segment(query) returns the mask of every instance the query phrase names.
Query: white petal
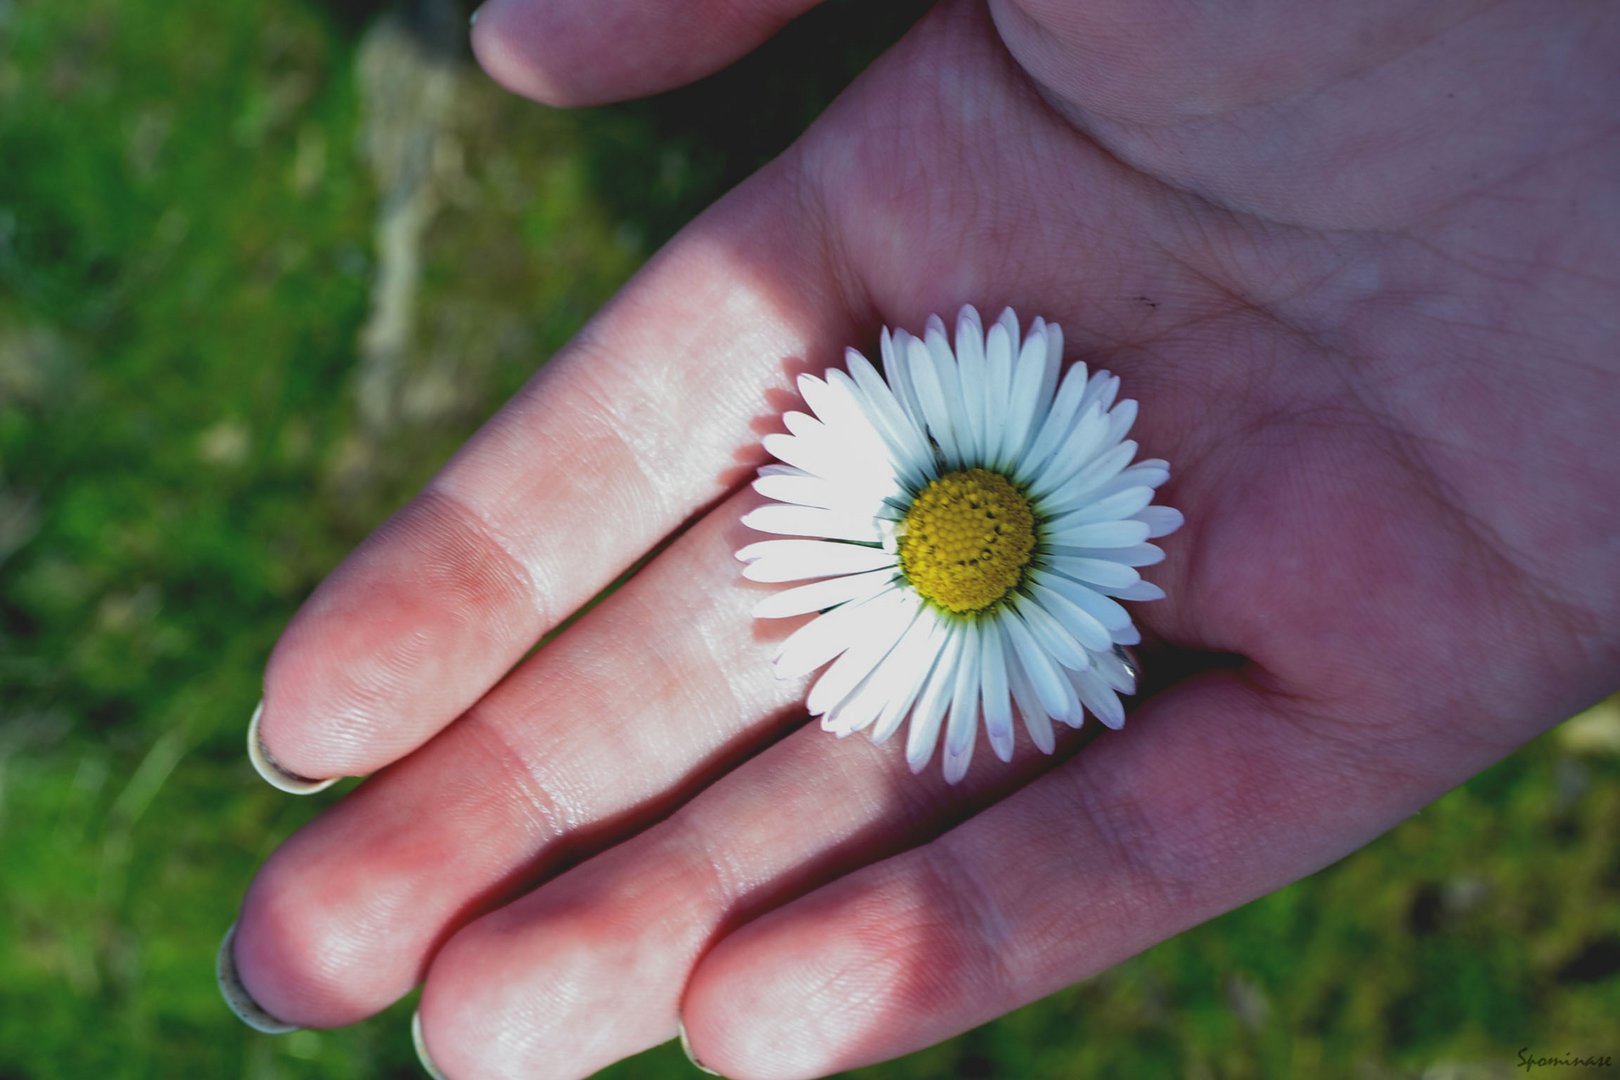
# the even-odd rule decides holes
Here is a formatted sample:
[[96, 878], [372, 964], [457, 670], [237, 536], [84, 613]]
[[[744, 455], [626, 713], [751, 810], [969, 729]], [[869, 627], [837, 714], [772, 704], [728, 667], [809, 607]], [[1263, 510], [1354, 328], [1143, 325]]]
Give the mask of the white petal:
[[897, 565], [895, 555], [878, 547], [818, 540], [771, 540], [750, 544], [736, 553], [738, 558], [750, 563], [742, 572], [746, 579], [762, 582], [783, 582], [858, 573]]
[[979, 450], [981, 459], [999, 427], [1008, 389], [1005, 381], [998, 382], [990, 367], [986, 353], [984, 331], [977, 312], [970, 304], [959, 312], [954, 337], [954, 347], [964, 403], [973, 424], [975, 443]]
[[848, 505], [849, 497], [847, 490], [823, 477], [801, 473], [790, 475], [777, 473], [760, 476], [753, 481], [752, 486], [760, 494], [776, 501], [801, 505], [828, 508], [838, 507], [841, 502]]
[[903, 593], [903, 602], [889, 605], [887, 596], [868, 606], [873, 609], [870, 617], [862, 621], [851, 644], [816, 681], [807, 697], [806, 706], [810, 716], [822, 715], [847, 697], [856, 687], [898, 643], [912, 622], [922, 601], [914, 593]]
[[1082, 704], [1107, 727], [1117, 730], [1123, 726], [1125, 717], [1123, 706], [1114, 691], [1097, 675], [1091, 672], [1072, 673], [1071, 680]]
[[852, 513], [778, 503], [756, 508], [743, 516], [743, 524], [758, 531], [780, 535], [875, 543], [881, 542], [882, 537], [873, 517]]
[[1043, 550], [1055, 556], [1074, 557], [1088, 559], [1102, 559], [1130, 567], [1150, 566], [1162, 562], [1165, 556], [1162, 549], [1153, 544], [1143, 543], [1124, 547], [1112, 548], [1089, 548], [1055, 544], [1046, 544]]
[[[875, 677], [882, 666], [880, 661], [870, 672], [819, 714], [821, 730], [834, 734], [841, 739], [852, 733], [857, 725], [865, 726], [870, 723], [883, 706], [874, 689]], [[812, 693], [851, 653], [847, 650], [815, 679], [811, 688]], [[811, 716], [819, 715], [811, 710]]]
[[997, 324], [1003, 327], [1015, 349], [1020, 341], [1020, 327], [1016, 312], [1009, 306], [1004, 308], [997, 318]]
[[912, 713], [907, 733], [906, 758], [912, 772], [920, 772], [932, 755], [955, 682], [955, 669], [963, 646], [962, 623], [947, 623], [945, 627], [945, 640], [935, 665]]
[[880, 336], [881, 357], [887, 382], [894, 394], [896, 401], [905, 413], [916, 431], [923, 433], [926, 428], [926, 421], [906, 364], [904, 342], [910, 336], [900, 332], [899, 338], [884, 326]]
[[1042, 474], [1046, 463], [1071, 434], [1077, 421], [1079, 404], [1084, 392], [1087, 380], [1085, 363], [1077, 361], [1064, 376], [1051, 407], [1041, 421], [1029, 447], [1016, 466], [1021, 482], [1028, 483], [1029, 479]]
[[[896, 399], [891, 389], [863, 355], [852, 349], [845, 354], [851, 385], [850, 393], [858, 402], [890, 449], [897, 473], [919, 484], [931, 479], [932, 453], [928, 448], [922, 434]], [[829, 383], [837, 382], [836, 373], [829, 372]]]
[[801, 395], [824, 424], [827, 431], [849, 455], [870, 462], [882, 460], [893, 466], [894, 456], [870, 414], [864, 409], [848, 375], [835, 369], [828, 369], [826, 382], [804, 373], [796, 380]]
[[771, 433], [763, 437], [762, 444], [768, 453], [798, 470], [802, 474], [821, 477], [836, 475], [842, 466], [841, 461], [830, 461], [818, 455], [816, 446], [809, 441], [801, 439], [789, 434]]
[[1149, 506], [1135, 515], [1135, 519], [1146, 524], [1149, 530], [1148, 538], [1159, 538], [1173, 533], [1184, 524], [1184, 516], [1176, 509], [1165, 506]]
[[985, 350], [987, 377], [993, 396], [993, 408], [988, 414], [987, 431], [998, 452], [1003, 438], [1003, 430], [1012, 388], [1015, 357], [1018, 345], [1016, 323], [1010, 337], [1005, 321], [999, 321], [990, 327], [985, 340]]
[[1086, 493], [1087, 497], [1099, 487], [1117, 477], [1131, 462], [1138, 448], [1136, 441], [1128, 439], [1107, 449], [1074, 476], [1070, 482], [1074, 490]]
[[1148, 459], [1131, 465], [1112, 479], [1096, 486], [1090, 492], [1090, 498], [1099, 499], [1131, 487], [1144, 486], [1155, 489], [1168, 481], [1170, 473], [1167, 464], [1160, 459]]
[[1046, 366], [1045, 337], [1031, 335], [1020, 350], [1014, 368], [1012, 387], [1003, 421], [999, 449], [991, 461], [999, 465], [1016, 461], [1029, 444], [1040, 404]]
[[896, 590], [865, 601], [841, 605], [798, 628], [782, 642], [773, 660], [773, 666], [778, 678], [789, 679], [805, 675], [841, 654], [859, 639], [862, 624], [871, 620], [876, 605], [892, 602], [888, 599], [898, 594]]
[[963, 333], [964, 328], [968, 328], [978, 336], [982, 349], [985, 333], [980, 315], [975, 306], [971, 304], [964, 304], [959, 311], [957, 321], [957, 332], [959, 336]]
[[982, 663], [982, 634], [977, 621], [965, 624], [965, 641], [962, 655], [959, 659], [951, 709], [947, 723], [944, 750], [944, 773], [947, 783], [956, 784], [965, 775], [972, 753], [978, 726]]
[[1133, 624], [1110, 631], [1113, 643], [1124, 646], [1132, 646], [1140, 644], [1142, 639], [1139, 631]]
[[1008, 637], [1007, 660], [1007, 671], [1010, 690], [1031, 739], [1042, 753], [1051, 754], [1055, 748], [1055, 738], [1050, 716], [1040, 703], [1028, 677], [1010, 644]]
[[832, 381], [833, 376], [849, 377], [836, 369], [827, 369], [826, 380], [807, 373], [799, 374], [796, 384], [801, 396], [814, 414], [827, 428], [845, 439], [860, 438], [870, 448], [881, 448], [881, 437], [872, 419], [860, 406], [859, 400], [849, 392], [847, 385]]
[[811, 414], [797, 410], [789, 410], [783, 413], [782, 420], [791, 435], [812, 440], [824, 437], [826, 433], [826, 425]]
[[1132, 622], [1128, 611], [1115, 601], [1102, 595], [1085, 585], [1058, 574], [1037, 570], [1032, 572], [1031, 577], [1036, 583], [1074, 603], [1110, 630], [1128, 625]]
[[1058, 380], [1063, 374], [1063, 328], [1055, 323], [1036, 318], [1029, 334], [1035, 334], [1035, 327], [1040, 327], [1040, 341], [1043, 350], [1040, 389], [1035, 395], [1035, 413], [1030, 418], [1029, 433], [1017, 450], [1017, 456], [1022, 457], [1051, 408], [1051, 398], [1058, 388]]
[[1051, 717], [1066, 720], [1078, 707], [1078, 701], [1059, 667], [1038, 644], [1021, 618], [1013, 613], [1004, 622], [1007, 638], [1029, 678], [1030, 683], [1043, 710]]
[[859, 438], [846, 438], [843, 430], [823, 426], [813, 433], [796, 437], [802, 445], [798, 456], [812, 458], [824, 466], [817, 474], [847, 490], [849, 499], [880, 499], [900, 493], [904, 488], [887, 448], [873, 435], [868, 443]]
[[1095, 456], [1103, 446], [1107, 428], [1106, 418], [1099, 408], [1092, 406], [1084, 409], [1079, 420], [1065, 441], [1056, 448], [1041, 474], [1032, 478], [1030, 489], [1032, 496], [1040, 499], [1065, 489]]
[[1060, 513], [1080, 505], [1091, 498], [1094, 490], [1115, 477], [1129, 464], [1137, 449], [1135, 441], [1127, 440], [1122, 443], [1104, 450], [1087, 460], [1080, 468], [1069, 473], [1058, 483], [1049, 489], [1050, 493], [1042, 502], [1042, 511], [1050, 515]]
[[1140, 580], [1132, 584], [1118, 587], [1099, 587], [1104, 594], [1124, 600], [1144, 602], [1164, 599], [1166, 595], [1163, 589], [1152, 583]]
[[945, 638], [945, 623], [933, 608], [924, 606], [901, 642], [880, 667], [879, 672], [892, 683], [892, 691], [876, 721], [871, 736], [874, 743], [882, 744], [895, 733], [923, 689], [943, 649]]
[[1134, 487], [1094, 501], [1089, 499], [1074, 510], [1054, 517], [1051, 523], [1060, 528], [1064, 527], [1125, 519], [1147, 506], [1154, 496], [1153, 489], [1146, 487]]
[[842, 738], [868, 727], [878, 716], [896, 688], [896, 671], [892, 664], [898, 644], [854, 688], [821, 717], [821, 728]]
[[[1036, 640], [1056, 662], [1066, 667], [1078, 670], [1088, 668], [1091, 662], [1086, 649], [1060, 621], [1033, 599], [1028, 597], [1019, 597], [1014, 605]], [[1100, 639], [1106, 637], [1106, 632], [1099, 625], [1096, 637]]]
[[962, 371], [959, 359], [954, 356], [942, 320], [936, 315], [930, 315], [925, 328], [924, 344], [936, 370], [939, 374], [957, 443], [963, 462], [979, 460], [979, 420], [982, 406], [978, 399], [978, 372], [966, 373]]
[[981, 679], [986, 733], [994, 753], [1002, 762], [1010, 761], [1014, 750], [1014, 735], [1008, 667], [1009, 663], [1008, 646], [1000, 618], [985, 621], [981, 628]]
[[1147, 524], [1133, 519], [1072, 526], [1065, 528], [1052, 528], [1047, 537], [1051, 544], [1069, 547], [1105, 548], [1121, 548], [1133, 546], [1149, 538], [1150, 529]]
[[981, 460], [977, 431], [973, 416], [983, 408], [976, 400], [970, 400], [964, 393], [965, 388], [959, 365], [947, 339], [943, 323], [937, 316], [930, 316], [925, 329], [924, 346], [938, 376], [950, 418], [950, 427], [955, 439], [959, 466], [966, 467]]
[[1134, 584], [1140, 580], [1139, 574], [1124, 563], [1110, 559], [1073, 557], [1058, 555], [1047, 556], [1046, 561], [1051, 568], [1068, 577], [1100, 587], [1123, 588]]
[[752, 612], [755, 618], [786, 618], [827, 610], [847, 602], [864, 599], [894, 585], [896, 578], [892, 567], [863, 573], [829, 578], [809, 584], [776, 592], [757, 603]]
[[1032, 590], [1034, 601], [1056, 620], [1085, 648], [1092, 651], [1097, 651], [1109, 649], [1113, 643], [1107, 627], [1086, 609], [1076, 604], [1062, 592], [1041, 584]]
[[919, 605], [915, 618], [898, 643], [844, 700], [829, 710], [822, 720], [822, 728], [842, 738], [863, 730], [875, 723], [892, 707], [903, 715], [915, 698], [930, 670], [933, 656], [929, 650], [919, 651], [915, 644], [920, 641], [925, 645], [936, 620], [932, 609]]
[[820, 718], [819, 725], [823, 731], [830, 733], [841, 739], [863, 730], [871, 724], [884, 704], [882, 697], [871, 685], [869, 678]]
[[1106, 441], [1110, 444], [1118, 443], [1123, 439], [1133, 425], [1138, 413], [1138, 403], [1131, 398], [1119, 402], [1110, 412], [1108, 435]]
[[1082, 409], [1094, 403], [1098, 404], [1105, 413], [1111, 408], [1116, 398], [1120, 385], [1120, 379], [1105, 369], [1098, 369], [1092, 376], [1088, 383], [1086, 395], [1082, 402]]
[[1042, 417], [1049, 410], [1062, 370], [1063, 334], [1060, 324], [1048, 322], [1046, 326], [1046, 373], [1040, 398]]
[[[952, 411], [946, 397], [945, 387], [924, 343], [906, 335], [905, 364], [927, 423], [927, 432], [938, 445], [948, 467], [954, 469], [960, 466], [962, 459], [952, 424]], [[951, 385], [954, 391], [955, 377], [952, 371]], [[897, 334], [897, 351], [900, 338]]]
[[[893, 470], [886, 452], [862, 452], [858, 442], [841, 442], [838, 435], [811, 418], [796, 422], [802, 434], [771, 433], [762, 438], [763, 447], [776, 458], [811, 475], [826, 478], [851, 487], [852, 492], [890, 489], [896, 485], [892, 481]], [[783, 419], [805, 414], [789, 413]]]
[[1136, 690], [1136, 677], [1115, 651], [1097, 654], [1094, 658], [1094, 669], [1101, 678], [1117, 692], [1123, 694], [1134, 694]]

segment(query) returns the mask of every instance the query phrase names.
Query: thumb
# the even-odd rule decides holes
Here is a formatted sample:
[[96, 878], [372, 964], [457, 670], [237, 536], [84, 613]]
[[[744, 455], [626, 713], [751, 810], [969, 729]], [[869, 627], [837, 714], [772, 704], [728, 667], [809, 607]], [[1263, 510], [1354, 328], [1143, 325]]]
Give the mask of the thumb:
[[475, 14], [471, 42], [479, 62], [492, 78], [516, 93], [556, 106], [583, 106], [647, 95], [688, 83], [717, 70], [752, 50], [819, 0], [684, 0], [680, 4], [654, 0], [488, 0]]

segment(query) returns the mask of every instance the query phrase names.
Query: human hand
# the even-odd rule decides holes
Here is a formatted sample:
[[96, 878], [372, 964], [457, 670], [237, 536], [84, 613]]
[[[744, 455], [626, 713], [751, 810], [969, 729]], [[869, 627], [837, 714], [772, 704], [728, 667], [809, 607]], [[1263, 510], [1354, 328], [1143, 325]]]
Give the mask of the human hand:
[[[730, 1076], [812, 1076], [922, 1047], [1073, 981], [1334, 860], [1612, 686], [1620, 659], [1620, 451], [1607, 429], [1620, 393], [1617, 353], [1616, 14], [1600, 5], [1263, 6], [1238, 15], [1156, 3], [946, 3], [861, 79], [793, 149], [689, 227], [404, 510], [337, 570], [291, 624], [266, 671], [265, 742], [290, 771], [314, 777], [385, 770], [276, 852], [247, 895], [234, 950], [244, 985], [271, 1014], [324, 1027], [369, 1016], [426, 978], [421, 1014], [426, 1046], [449, 1076], [579, 1076], [671, 1036], [682, 1016], [699, 1059]], [[1148, 670], [1187, 672], [1139, 701], [1128, 726], [1064, 761], [1021, 748], [1010, 766], [981, 761], [957, 787], [908, 772], [899, 749], [794, 729], [805, 687], [774, 680], [767, 660], [781, 631], [748, 616], [761, 592], [737, 573], [762, 418], [792, 397], [792, 374], [966, 301], [1061, 321], [1073, 355], [1116, 370], [1143, 406], [1137, 438], [1177, 470], [1166, 496], [1189, 520], [1154, 575], [1170, 599], [1138, 609]], [[775, 28], [733, 4], [703, 14], [638, 0], [499, 0], [481, 15], [475, 40], [486, 67], [514, 89], [563, 104], [646, 92], [716, 67]], [[506, 674], [540, 635], [694, 514], [691, 527], [557, 641]]]

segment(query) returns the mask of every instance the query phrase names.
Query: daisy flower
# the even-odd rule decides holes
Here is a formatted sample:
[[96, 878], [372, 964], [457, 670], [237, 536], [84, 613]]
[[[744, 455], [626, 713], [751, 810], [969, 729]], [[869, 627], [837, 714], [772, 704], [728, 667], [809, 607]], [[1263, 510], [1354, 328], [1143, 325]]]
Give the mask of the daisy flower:
[[1055, 721], [1078, 728], [1088, 710], [1111, 729], [1124, 723], [1121, 695], [1135, 692], [1135, 674], [1122, 649], [1141, 638], [1121, 600], [1155, 600], [1165, 595], [1136, 570], [1161, 561], [1164, 552], [1151, 542], [1182, 525], [1179, 511], [1149, 504], [1170, 473], [1163, 459], [1131, 463], [1138, 445], [1125, 437], [1138, 411], [1135, 400], [1118, 400], [1119, 378], [1077, 362], [1061, 372], [1062, 330], [1038, 317], [1023, 336], [1010, 308], [986, 331], [975, 308], [966, 306], [958, 317], [953, 348], [941, 319], [932, 315], [922, 338], [885, 328], [881, 337], [882, 375], [858, 350], [847, 350], [846, 368], [797, 381], [809, 411], [784, 414], [787, 433], [765, 436], [764, 448], [781, 463], [763, 466], [753, 486], [772, 501], [742, 518], [751, 529], [777, 536], [738, 551], [751, 581], [796, 584], [759, 602], [756, 617], [786, 618], [818, 613], [784, 640], [773, 661], [777, 676], [796, 679], [828, 664], [808, 692], [808, 711], [839, 737], [866, 730], [881, 744], [908, 722], [905, 757], [914, 773], [926, 767], [944, 731], [944, 776], [953, 784], [967, 772], [981, 720], [993, 753], [1010, 761], [1015, 740], [1014, 708], [1037, 748], [1052, 753]]

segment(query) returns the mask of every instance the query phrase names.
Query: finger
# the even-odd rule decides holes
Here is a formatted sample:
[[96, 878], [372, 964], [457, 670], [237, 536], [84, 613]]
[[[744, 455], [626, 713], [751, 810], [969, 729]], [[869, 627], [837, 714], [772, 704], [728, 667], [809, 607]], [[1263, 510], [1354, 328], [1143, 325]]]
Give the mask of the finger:
[[[459, 931], [433, 960], [420, 1007], [421, 1026], [431, 1059], [449, 1076], [583, 1076], [675, 1036], [680, 995], [694, 963], [724, 929], [844, 872], [922, 841], [1050, 766], [1051, 761], [1023, 739], [1007, 765], [980, 746], [980, 765], [954, 786], [935, 768], [913, 776], [899, 736], [880, 746], [861, 736], [840, 741], [813, 724], [801, 729], [718, 781], [669, 819]], [[1065, 744], [1081, 734], [1065, 728]]]
[[723, 504], [651, 562], [643, 571], [527, 662], [428, 746], [369, 781], [283, 845], [261, 869], [243, 902], [235, 950], [238, 975], [255, 1002], [284, 1022], [323, 1027], [351, 1023], [386, 1007], [417, 983], [433, 950], [451, 928], [494, 900], [666, 809], [670, 799], [769, 734], [802, 699], [802, 681], [777, 681], [767, 661], [781, 630], [753, 623], [748, 610], [768, 589], [743, 580], [733, 552], [752, 538], [737, 519], [761, 500], [750, 491]]
[[479, 432], [418, 497], [350, 556], [300, 610], [269, 659], [261, 733], [269, 753], [287, 771], [308, 778], [367, 773], [411, 751], [479, 698], [539, 637], [703, 505], [743, 479], [759, 457], [758, 438], [769, 393], [788, 390], [793, 357], [832, 355], [854, 332], [792, 169], [768, 168], [678, 236], [525, 389]]
[[694, 0], [676, 5], [652, 0], [489, 0], [476, 12], [471, 41], [480, 64], [498, 82], [517, 93], [557, 106], [580, 106], [642, 96], [684, 84], [718, 69], [749, 52], [818, 0]]
[[1343, 717], [1285, 716], [1283, 706], [1229, 670], [1185, 683], [1149, 701], [1122, 735], [1106, 735], [1069, 763], [927, 845], [859, 871], [765, 916], [721, 941], [696, 968], [683, 1003], [683, 1020], [696, 1058], [730, 1078], [819, 1077], [930, 1045], [1106, 968], [1155, 942], [1325, 865], [1399, 820], [1484, 763], [1482, 747], [1419, 746], [1393, 731], [1342, 733]]

